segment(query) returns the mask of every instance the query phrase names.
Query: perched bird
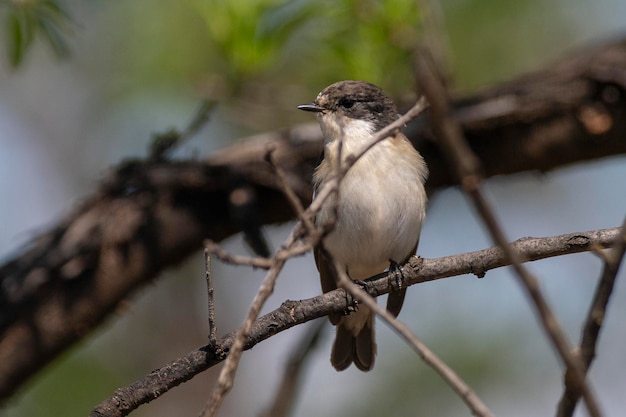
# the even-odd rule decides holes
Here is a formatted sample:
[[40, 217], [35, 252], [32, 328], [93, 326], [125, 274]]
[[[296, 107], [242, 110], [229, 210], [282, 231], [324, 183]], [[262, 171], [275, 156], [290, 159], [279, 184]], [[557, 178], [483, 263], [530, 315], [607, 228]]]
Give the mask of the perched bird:
[[[403, 263], [416, 252], [427, 200], [424, 184], [429, 172], [422, 157], [402, 133], [397, 133], [369, 149], [352, 167], [342, 179], [335, 198], [327, 198], [316, 218], [316, 225], [323, 225], [334, 221], [334, 227], [322, 242], [323, 249], [317, 248], [314, 252], [323, 292], [327, 292], [337, 288], [335, 273], [326, 252], [340, 263], [352, 280], [361, 280], [380, 273], [392, 265]], [[362, 81], [342, 81], [333, 84], [321, 91], [313, 103], [298, 106], [299, 109], [316, 113], [324, 138], [324, 150], [314, 174], [314, 195], [336, 172], [338, 152], [343, 160], [358, 153], [372, 141], [373, 135], [399, 117], [396, 107], [378, 86]], [[353, 363], [363, 372], [373, 369], [376, 351], [373, 312], [362, 304], [355, 313], [346, 316], [332, 315], [329, 320], [338, 327], [331, 355], [331, 363], [339, 371], [346, 369]], [[406, 288], [388, 294], [387, 308], [394, 316], [399, 313], [404, 300]]]

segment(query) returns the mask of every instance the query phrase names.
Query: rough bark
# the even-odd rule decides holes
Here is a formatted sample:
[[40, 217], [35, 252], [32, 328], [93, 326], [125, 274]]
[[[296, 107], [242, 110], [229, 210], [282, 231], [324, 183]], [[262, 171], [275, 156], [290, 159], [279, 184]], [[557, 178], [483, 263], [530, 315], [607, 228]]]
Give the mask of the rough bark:
[[[218, 340], [214, 346], [207, 345], [173, 361], [159, 369], [155, 370], [129, 386], [117, 389], [114, 394], [93, 409], [90, 417], [123, 417], [140, 406], [157, 398], [174, 387], [190, 379], [197, 374], [223, 361], [236, 336], [237, 329]], [[480, 278], [484, 277], [487, 271], [510, 264], [502, 250], [496, 246], [484, 250], [434, 259], [411, 257], [407, 263], [400, 267], [400, 273], [391, 279], [386, 273], [367, 280], [367, 291], [372, 297], [388, 293], [398, 285], [396, 279], [400, 280], [402, 288], [416, 284], [463, 274], [473, 274]], [[249, 349], [266, 339], [293, 326], [330, 314], [344, 311], [351, 306], [351, 298], [347, 296], [343, 289], [337, 289], [310, 299], [284, 302], [280, 307], [254, 321], [244, 349]], [[542, 238], [521, 238], [512, 245], [525, 262], [600, 248], [612, 246], [620, 234], [620, 228], [614, 228]]]
[[[260, 225], [288, 221], [295, 216], [281, 192], [275, 173], [265, 157], [269, 150], [274, 150], [274, 158], [289, 175], [292, 187], [304, 203], [308, 203], [312, 170], [322, 146], [321, 134], [314, 123], [274, 133], [257, 136], [216, 153], [205, 161], [126, 161], [114, 168], [95, 193], [51, 230], [38, 236], [28, 248], [0, 268], [0, 398], [7, 398], [28, 378], [66, 348], [88, 334], [137, 288], [149, 282], [165, 269], [174, 266], [198, 249], [206, 237], [218, 241], [241, 230], [253, 231]], [[535, 170], [547, 171], [564, 165], [626, 153], [626, 40], [578, 52], [543, 71], [527, 75], [454, 103], [455, 112], [473, 149], [481, 160], [487, 176]], [[456, 183], [434, 141], [425, 117], [408, 127], [407, 134], [425, 158], [432, 172], [427, 186], [432, 190]]]

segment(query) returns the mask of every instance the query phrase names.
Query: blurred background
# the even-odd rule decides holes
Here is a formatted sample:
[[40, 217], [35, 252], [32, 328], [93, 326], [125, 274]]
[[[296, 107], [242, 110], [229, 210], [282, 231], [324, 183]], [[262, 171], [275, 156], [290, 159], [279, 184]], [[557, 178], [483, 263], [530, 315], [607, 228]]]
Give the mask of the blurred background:
[[[248, 135], [313, 120], [294, 106], [311, 101], [322, 87], [340, 79], [363, 79], [378, 84], [397, 100], [410, 99], [413, 88], [410, 53], [419, 36], [422, 13], [414, 1], [328, 0], [273, 0], [99, 1], [59, 3], [68, 19], [50, 3], [41, 1], [47, 11], [36, 16], [41, 27], [29, 48], [15, 11], [20, 2], [0, 1], [0, 21], [5, 33], [0, 42], [0, 257], [5, 260], [71, 209], [94, 189], [109, 167], [124, 158], [145, 156], [153, 134], [186, 125], [202, 98], [220, 101], [207, 127], [177, 152], [179, 158], [201, 158]], [[400, 318], [452, 366], [498, 416], [552, 415], [562, 390], [560, 366], [512, 275], [505, 269], [489, 272], [484, 279], [463, 276], [411, 287]], [[0, 414], [12, 417], [83, 416], [113, 391], [207, 342], [206, 295], [201, 255], [196, 257], [129, 300], [127, 307], [94, 334], [62, 356], [27, 385]], [[441, 25], [456, 90], [464, 94], [543, 66], [575, 48], [626, 34], [626, 3], [618, 0], [524, 0], [449, 0], [440, 2]], [[377, 366], [367, 375], [353, 369], [337, 374], [328, 363], [333, 330], [329, 324], [308, 365], [294, 416], [470, 415], [461, 400], [405, 345], [379, 322]], [[530, 173], [489, 179], [486, 188], [511, 241], [524, 236], [545, 236], [621, 225], [626, 209], [626, 158], [615, 157], [556, 170], [546, 174]], [[222, 416], [258, 416], [270, 403], [290, 351], [312, 327], [310, 323], [275, 336], [244, 355], [234, 388], [221, 409]], [[602, 263], [594, 254], [584, 253], [530, 264], [572, 342], [576, 343]], [[491, 245], [479, 221], [458, 189], [446, 189], [432, 196], [418, 254], [424, 257], [437, 257], [481, 249]], [[626, 407], [626, 357], [623, 353], [626, 342], [626, 274], [621, 271], [590, 376], [606, 415], [621, 415]], [[239, 326], [264, 273], [213, 262], [219, 334]], [[199, 414], [210, 392], [217, 370], [208, 371], [135, 412], [132, 416], [178, 416]], [[321, 293], [312, 255], [290, 261], [264, 311], [274, 310], [284, 299], [303, 299]], [[287, 236], [291, 224], [267, 228], [275, 248]], [[229, 252], [247, 253], [238, 235], [224, 243]]]

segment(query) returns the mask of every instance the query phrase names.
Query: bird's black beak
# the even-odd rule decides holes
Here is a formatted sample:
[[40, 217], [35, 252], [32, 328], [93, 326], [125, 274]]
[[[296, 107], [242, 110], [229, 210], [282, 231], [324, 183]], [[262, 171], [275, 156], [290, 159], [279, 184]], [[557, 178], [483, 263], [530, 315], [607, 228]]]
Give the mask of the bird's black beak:
[[311, 104], [304, 104], [297, 106], [298, 109], [310, 112], [321, 112], [325, 110], [324, 108], [314, 103], [309, 103]]

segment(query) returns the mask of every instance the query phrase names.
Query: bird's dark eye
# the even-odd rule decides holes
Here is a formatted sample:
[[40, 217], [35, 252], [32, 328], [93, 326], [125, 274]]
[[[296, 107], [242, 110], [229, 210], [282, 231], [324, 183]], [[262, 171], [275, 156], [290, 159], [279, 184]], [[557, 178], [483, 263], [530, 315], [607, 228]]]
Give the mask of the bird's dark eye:
[[347, 109], [353, 107], [353, 106], [355, 102], [354, 100], [347, 98], [343, 98], [339, 101], [338, 105], [342, 107]]

